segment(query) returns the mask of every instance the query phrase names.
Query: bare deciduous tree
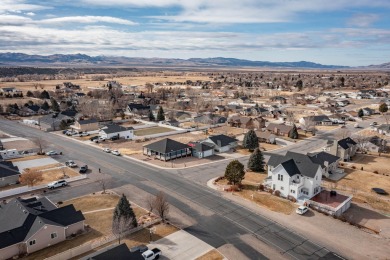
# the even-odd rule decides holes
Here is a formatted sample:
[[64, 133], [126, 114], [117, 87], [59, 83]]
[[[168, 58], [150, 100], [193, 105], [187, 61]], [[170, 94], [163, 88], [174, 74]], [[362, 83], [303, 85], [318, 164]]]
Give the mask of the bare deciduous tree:
[[38, 170], [25, 169], [25, 173], [21, 174], [20, 178], [20, 182], [23, 184], [31, 187], [38, 183], [38, 182], [43, 181], [43, 179], [42, 172], [36, 171]]
[[154, 85], [148, 82], [145, 84], [145, 88], [147, 89], [148, 93], [152, 93], [154, 88]]
[[347, 129], [340, 129], [336, 132], [335, 136], [338, 140], [346, 138], [350, 136], [351, 136], [351, 132]]
[[34, 139], [33, 142], [38, 146], [39, 150], [38, 154], [43, 154], [44, 144], [45, 144], [43, 140], [41, 139], [43, 138], [38, 137]]
[[121, 237], [123, 237], [126, 233], [128, 231], [135, 227], [134, 226], [133, 224], [134, 220], [133, 218], [127, 218], [124, 216], [120, 216], [119, 218], [115, 218], [113, 221], [112, 226], [112, 232], [117, 239], [118, 237], [118, 242], [120, 245]]
[[162, 220], [164, 222], [169, 211], [169, 204], [167, 201], [166, 195], [164, 192], [160, 191], [156, 196], [154, 202], [154, 208], [157, 213]]
[[98, 182], [100, 185], [103, 191], [101, 192], [104, 194], [105, 194], [108, 187], [111, 181], [109, 178], [108, 178], [103, 177], [99, 179]]
[[148, 214], [150, 215], [153, 211], [155, 206], [154, 203], [155, 205], [155, 196], [151, 195], [150, 195], [146, 198], [146, 202], [147, 208], [149, 212]]
[[365, 151], [370, 139], [370, 136], [362, 134], [357, 134], [355, 135], [354, 135], [353, 139], [357, 144], [358, 148], [361, 152], [365, 152]]

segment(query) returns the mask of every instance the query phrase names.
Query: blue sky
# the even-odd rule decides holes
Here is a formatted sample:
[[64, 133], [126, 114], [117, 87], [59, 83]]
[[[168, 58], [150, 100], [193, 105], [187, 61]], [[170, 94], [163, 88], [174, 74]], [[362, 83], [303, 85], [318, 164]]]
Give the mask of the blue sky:
[[187, 58], [228, 57], [256, 60], [279, 61], [299, 61], [303, 60], [329, 64], [356, 66], [390, 62], [390, 0], [207, 0], [39, 0], [0, 0], [0, 52], [19, 52], [44, 55], [59, 53], [84, 53], [90, 55], [141, 57]]

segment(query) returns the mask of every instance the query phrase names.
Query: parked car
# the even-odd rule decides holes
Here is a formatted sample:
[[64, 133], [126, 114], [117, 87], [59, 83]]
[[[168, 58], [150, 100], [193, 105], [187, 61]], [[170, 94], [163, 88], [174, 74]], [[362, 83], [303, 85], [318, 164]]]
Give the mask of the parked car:
[[110, 138], [111, 141], [118, 140], [119, 138], [119, 136], [117, 135]]
[[48, 184], [47, 187], [50, 189], [54, 189], [54, 188], [67, 186], [68, 184], [66, 180], [58, 180], [60, 181], [55, 181]]
[[145, 260], [151, 260], [158, 259], [162, 254], [161, 250], [157, 248], [153, 248], [155, 249], [145, 251], [142, 255]]
[[56, 151], [48, 151], [50, 152], [46, 152], [46, 155], [50, 156], [53, 155], [57, 155], [61, 154]]
[[100, 137], [99, 137], [93, 141], [96, 143], [103, 142], [107, 139], [106, 138]]
[[297, 214], [301, 215], [305, 214], [308, 210], [308, 207], [304, 206], [301, 206], [297, 208], [296, 211]]
[[373, 122], [369, 125], [372, 126], [377, 126], [379, 124], [377, 122]]
[[138, 246], [132, 247], [130, 250], [130, 252], [138, 252], [142, 253], [148, 250], [148, 247], [145, 245], [140, 245]]
[[83, 132], [79, 134], [80, 137], [87, 136], [91, 135], [90, 134], [86, 132]]
[[92, 141], [93, 141], [99, 138], [99, 136], [92, 136], [94, 137], [90, 137], [89, 140]]
[[79, 172], [80, 173], [86, 173], [88, 170], [88, 166], [86, 165], [82, 166], [81, 165]]
[[114, 155], [119, 156], [121, 155], [119, 151], [117, 150], [113, 150], [110, 152]]
[[72, 160], [68, 160], [70, 161], [66, 161], [65, 164], [66, 166], [74, 168], [75, 167], [77, 167], [77, 164]]
[[108, 148], [104, 148], [103, 151], [107, 153], [110, 153], [111, 151], [112, 150]]
[[65, 134], [69, 131], [67, 130], [63, 130], [62, 133]]
[[70, 136], [74, 134], [76, 132], [73, 132], [68, 130], [64, 133], [68, 136]]
[[355, 125], [354, 123], [354, 128], [360, 128], [360, 126], [357, 122]]

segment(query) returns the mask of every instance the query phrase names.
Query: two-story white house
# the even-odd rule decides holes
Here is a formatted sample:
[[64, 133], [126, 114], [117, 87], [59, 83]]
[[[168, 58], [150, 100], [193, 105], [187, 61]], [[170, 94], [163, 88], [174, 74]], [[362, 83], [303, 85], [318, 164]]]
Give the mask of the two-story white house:
[[275, 191], [279, 191], [282, 197], [292, 197], [298, 200], [310, 199], [321, 191], [321, 183], [323, 171], [321, 165], [314, 163], [309, 156], [302, 154], [291, 152], [287, 152], [286, 156], [274, 155], [271, 156], [268, 162], [268, 176], [266, 179], [264, 184]]

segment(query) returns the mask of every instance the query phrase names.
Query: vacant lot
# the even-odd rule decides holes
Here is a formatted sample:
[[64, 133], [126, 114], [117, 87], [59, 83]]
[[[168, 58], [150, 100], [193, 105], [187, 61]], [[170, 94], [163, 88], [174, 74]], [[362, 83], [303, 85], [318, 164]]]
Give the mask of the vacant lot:
[[372, 172], [376, 171], [380, 174], [386, 173], [384, 174], [390, 174], [390, 155], [388, 154], [381, 154], [381, 156], [376, 155], [364, 154], [357, 154], [354, 158], [352, 162], [348, 164], [350, 164], [356, 167], [356, 169], [361, 169], [362, 166], [364, 171], [367, 171]]
[[12, 159], [9, 161], [16, 162], [25, 161], [38, 159], [47, 158], [49, 157], [45, 155], [34, 155], [32, 156], [28, 156], [20, 158]]
[[224, 256], [219, 253], [216, 249], [214, 249], [199, 257], [195, 260], [223, 260], [224, 258]]
[[151, 127], [153, 128], [148, 128], [136, 130], [135, 129], [134, 134], [136, 136], [143, 136], [157, 134], [162, 133], [175, 131], [174, 129], [163, 127]]

